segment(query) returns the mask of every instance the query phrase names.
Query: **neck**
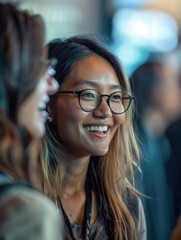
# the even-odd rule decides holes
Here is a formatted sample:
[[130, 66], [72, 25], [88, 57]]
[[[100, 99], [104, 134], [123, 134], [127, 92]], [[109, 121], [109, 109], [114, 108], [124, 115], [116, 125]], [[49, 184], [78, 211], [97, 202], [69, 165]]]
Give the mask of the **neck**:
[[64, 168], [65, 166], [65, 172], [63, 182], [63, 191], [64, 195], [68, 195], [71, 196], [75, 195], [80, 192], [85, 191], [85, 185], [86, 179], [89, 163], [90, 157], [78, 158], [76, 160], [74, 156], [73, 159], [70, 155], [68, 158], [64, 158], [64, 164], [65, 162]]
[[[63, 180], [63, 188], [61, 194], [61, 201], [63, 208], [67, 215], [71, 223], [82, 224], [84, 218], [85, 212], [86, 195], [86, 191], [85, 186], [88, 168], [90, 160], [90, 156], [85, 157], [81, 158], [75, 158], [75, 154], [74, 156], [69, 156], [65, 157], [65, 154], [63, 158], [64, 160], [64, 166], [65, 172]], [[95, 221], [97, 214], [96, 199], [95, 195], [91, 190], [92, 200], [92, 210], [90, 222], [91, 224]]]

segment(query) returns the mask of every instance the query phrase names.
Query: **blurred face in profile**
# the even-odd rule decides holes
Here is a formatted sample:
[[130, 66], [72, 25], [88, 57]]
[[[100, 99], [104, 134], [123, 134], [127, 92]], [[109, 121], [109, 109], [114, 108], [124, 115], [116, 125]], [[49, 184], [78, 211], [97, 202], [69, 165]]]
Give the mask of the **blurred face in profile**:
[[32, 137], [39, 138], [43, 136], [45, 132], [45, 123], [47, 119], [48, 115], [47, 111], [46, 110], [46, 106], [49, 101], [49, 95], [53, 94], [57, 91], [59, 86], [58, 83], [53, 76], [55, 74], [55, 70], [51, 67], [48, 67], [46, 71], [41, 77], [36, 87], [33, 92], [29, 95], [21, 105], [18, 112], [18, 118], [19, 122], [28, 132]]

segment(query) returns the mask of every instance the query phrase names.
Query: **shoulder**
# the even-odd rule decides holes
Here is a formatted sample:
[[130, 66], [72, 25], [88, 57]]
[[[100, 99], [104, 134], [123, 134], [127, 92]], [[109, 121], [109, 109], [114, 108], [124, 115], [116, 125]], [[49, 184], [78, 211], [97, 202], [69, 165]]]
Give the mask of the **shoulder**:
[[142, 203], [140, 199], [137, 194], [130, 192], [128, 192], [128, 196], [127, 203], [129, 209], [133, 217], [135, 222], [136, 230], [137, 239], [141, 240], [145, 240], [147, 239], [146, 234], [147, 236], [146, 224], [144, 211]]
[[10, 237], [12, 240], [17, 239], [21, 240], [26, 239], [27, 236], [31, 236], [28, 238], [31, 240], [61, 239], [60, 235], [61, 223], [59, 216], [53, 203], [47, 198], [40, 193], [34, 190], [23, 185], [19, 185], [14, 184], [13, 187], [10, 187], [0, 195], [0, 237]]
[[176, 226], [173, 232], [172, 238], [170, 239], [175, 240], [180, 240], [181, 238], [181, 216], [180, 216]]

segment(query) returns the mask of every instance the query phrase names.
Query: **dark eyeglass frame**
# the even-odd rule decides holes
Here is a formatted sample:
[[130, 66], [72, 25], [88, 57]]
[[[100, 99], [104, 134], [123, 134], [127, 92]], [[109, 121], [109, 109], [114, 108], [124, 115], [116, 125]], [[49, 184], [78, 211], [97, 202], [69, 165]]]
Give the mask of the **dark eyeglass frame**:
[[[82, 89], [84, 90], [76, 91], [59, 91], [55, 94], [76, 94], [78, 96], [79, 104], [83, 111], [88, 112], [92, 112], [99, 108], [100, 104], [101, 104], [102, 100], [103, 97], [107, 97], [107, 100], [106, 101], [109, 107], [113, 113], [119, 115], [124, 113], [128, 110], [130, 106], [132, 101], [135, 100], [135, 97], [132, 96], [127, 93], [128, 92], [123, 91], [119, 90], [121, 91], [116, 91], [110, 94], [111, 95], [106, 94], [102, 94], [98, 91], [94, 89]], [[93, 90], [97, 92], [100, 96], [100, 100], [98, 104], [95, 109], [90, 110], [86, 110], [82, 107], [80, 97], [82, 93], [83, 92], [88, 90]], [[119, 113], [116, 112], [112, 110], [112, 107], [110, 105], [110, 100], [111, 96], [115, 94], [116, 93], [120, 93], [120, 92], [127, 95], [128, 97], [122, 99], [129, 99], [130, 101], [127, 107], [123, 112]]]

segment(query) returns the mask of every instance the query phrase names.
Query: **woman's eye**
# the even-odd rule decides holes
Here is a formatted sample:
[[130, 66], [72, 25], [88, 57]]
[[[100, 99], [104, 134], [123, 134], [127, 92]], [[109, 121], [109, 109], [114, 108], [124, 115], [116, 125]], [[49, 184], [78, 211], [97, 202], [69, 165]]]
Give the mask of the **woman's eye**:
[[90, 99], [95, 99], [95, 95], [92, 93], [90, 93], [86, 92], [88, 93], [83, 93], [81, 96], [81, 98], [87, 99], [92, 100]]
[[121, 101], [122, 99], [122, 95], [120, 94], [117, 94], [113, 95], [111, 99], [114, 101]]

